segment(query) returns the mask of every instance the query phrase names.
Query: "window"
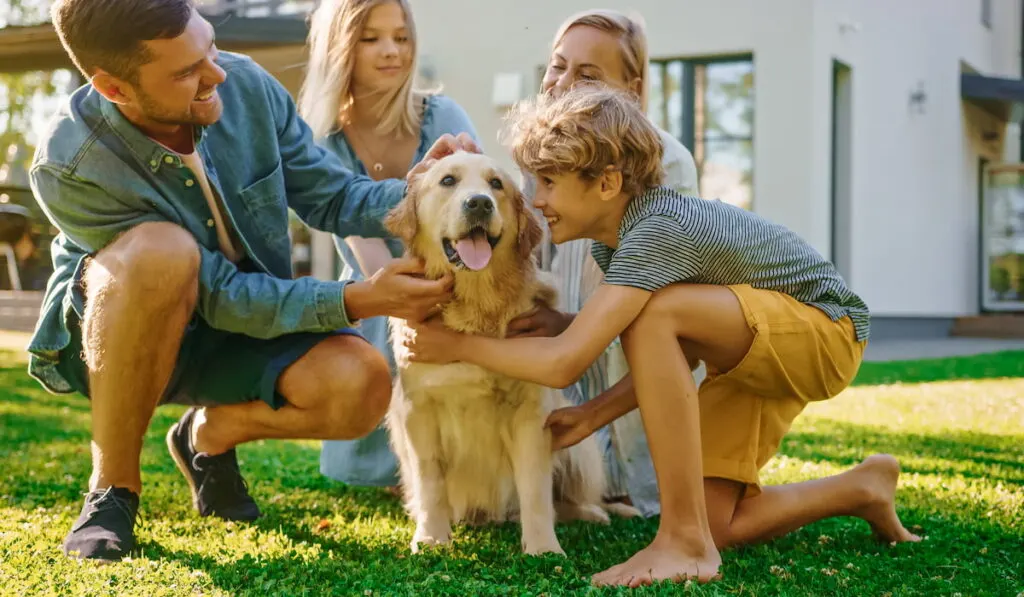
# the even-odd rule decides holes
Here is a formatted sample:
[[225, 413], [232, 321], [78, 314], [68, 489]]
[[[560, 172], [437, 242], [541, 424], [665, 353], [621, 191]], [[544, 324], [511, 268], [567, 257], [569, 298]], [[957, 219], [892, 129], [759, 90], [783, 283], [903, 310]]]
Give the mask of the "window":
[[195, 3], [203, 13], [222, 16], [231, 14], [251, 18], [293, 16], [304, 16], [311, 12], [318, 2], [317, 0], [199, 0]]
[[663, 60], [651, 62], [648, 112], [654, 122], [677, 139], [693, 153], [697, 167], [702, 197], [718, 199], [748, 209], [752, 208], [754, 93], [753, 61], [750, 57], [709, 60]]

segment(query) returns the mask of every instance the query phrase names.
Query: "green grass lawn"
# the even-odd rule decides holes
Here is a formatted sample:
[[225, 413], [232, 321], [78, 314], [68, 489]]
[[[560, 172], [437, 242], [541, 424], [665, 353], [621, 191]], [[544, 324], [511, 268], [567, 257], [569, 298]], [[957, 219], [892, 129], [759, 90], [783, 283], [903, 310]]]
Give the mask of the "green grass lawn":
[[[183, 409], [169, 406], [158, 411], [143, 454], [143, 522], [138, 532], [142, 553], [130, 561], [104, 567], [68, 560], [58, 545], [78, 514], [89, 471], [89, 406], [81, 396], [50, 396], [27, 376], [16, 352], [0, 352], [0, 594], [131, 595], [502, 595], [625, 594], [627, 590], [593, 590], [587, 577], [627, 557], [653, 537], [654, 520], [614, 521], [610, 528], [578, 523], [557, 528], [568, 558], [520, 556], [517, 528], [456, 529], [455, 546], [428, 555], [410, 556], [407, 546], [414, 529], [395, 500], [380, 490], [349, 488], [319, 476], [317, 442], [260, 442], [239, 448], [242, 468], [266, 516], [252, 525], [200, 519], [191, 509], [187, 488], [164, 448], [163, 434]], [[905, 470], [897, 493], [898, 511], [908, 528], [927, 538], [919, 544], [881, 545], [872, 540], [866, 524], [849, 518], [821, 522], [767, 545], [724, 552], [723, 580], [706, 586], [660, 586], [636, 590], [634, 594], [767, 595], [1019, 595], [1024, 589], [1024, 352], [961, 359], [864, 365], [856, 385], [832, 401], [814, 404], [796, 424], [762, 478], [768, 483], [800, 481], [840, 472], [874, 451], [896, 454]]]

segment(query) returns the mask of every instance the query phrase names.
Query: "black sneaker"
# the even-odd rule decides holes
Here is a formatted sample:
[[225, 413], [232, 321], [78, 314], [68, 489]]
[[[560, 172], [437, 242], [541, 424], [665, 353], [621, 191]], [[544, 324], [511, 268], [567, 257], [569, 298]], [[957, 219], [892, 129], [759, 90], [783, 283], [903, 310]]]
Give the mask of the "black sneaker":
[[196, 408], [190, 408], [168, 431], [166, 440], [169, 452], [188, 483], [192, 494], [193, 504], [201, 516], [212, 516], [233, 521], [251, 521], [260, 517], [261, 513], [257, 505], [248, 492], [247, 484], [240, 474], [235, 449], [215, 456], [196, 452], [191, 441], [191, 432]]
[[63, 549], [66, 554], [72, 557], [108, 562], [118, 562], [135, 547], [134, 529], [139, 505], [139, 496], [127, 489], [116, 486], [87, 493], [81, 514], [64, 540]]

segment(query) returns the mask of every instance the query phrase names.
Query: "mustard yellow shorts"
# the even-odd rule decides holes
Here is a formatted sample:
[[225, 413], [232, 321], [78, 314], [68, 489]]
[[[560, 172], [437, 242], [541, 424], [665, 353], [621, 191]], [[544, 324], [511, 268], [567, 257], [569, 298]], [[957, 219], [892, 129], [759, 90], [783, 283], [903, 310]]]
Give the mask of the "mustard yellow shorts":
[[729, 371], [715, 371], [710, 367], [699, 391], [704, 476], [734, 480], [746, 484], [745, 497], [751, 497], [760, 494], [759, 471], [777, 451], [783, 436], [808, 402], [830, 399], [847, 387], [859, 369], [866, 343], [857, 340], [852, 322], [847, 316], [834, 322], [821, 310], [778, 292], [755, 289], [748, 285], [729, 286], [740, 302], [746, 321], [754, 335], [751, 347], [738, 365]]

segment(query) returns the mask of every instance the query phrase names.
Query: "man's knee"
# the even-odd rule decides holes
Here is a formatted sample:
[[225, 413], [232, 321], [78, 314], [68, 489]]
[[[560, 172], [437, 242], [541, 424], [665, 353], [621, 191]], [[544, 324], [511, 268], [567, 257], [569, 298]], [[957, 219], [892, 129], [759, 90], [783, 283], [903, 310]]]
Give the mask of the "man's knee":
[[85, 288], [90, 297], [102, 292], [112, 285], [132, 292], [143, 293], [147, 296], [147, 304], [155, 305], [161, 303], [161, 299], [184, 300], [194, 306], [198, 292], [198, 276], [200, 261], [198, 244], [189, 232], [174, 224], [162, 222], [149, 222], [138, 225], [125, 233], [91, 259], [85, 273]]
[[386, 414], [390, 401], [392, 387], [389, 366], [382, 354], [365, 341], [353, 336], [337, 336], [324, 341], [334, 350], [329, 359], [322, 386], [325, 416], [323, 434], [333, 439], [356, 439], [371, 433], [380, 423]]

